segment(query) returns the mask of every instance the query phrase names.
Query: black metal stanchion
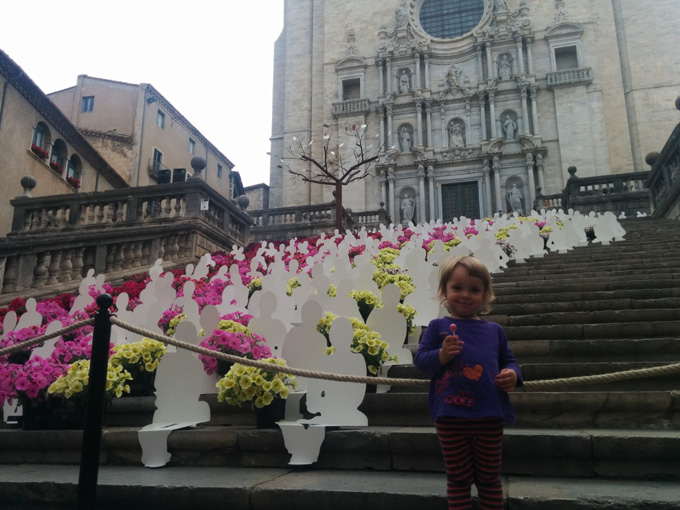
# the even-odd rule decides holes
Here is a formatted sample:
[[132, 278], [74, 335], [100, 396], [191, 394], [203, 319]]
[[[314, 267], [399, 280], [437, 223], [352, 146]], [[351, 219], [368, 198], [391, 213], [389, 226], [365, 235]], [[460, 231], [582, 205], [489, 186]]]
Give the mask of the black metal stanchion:
[[97, 299], [98, 311], [95, 315], [89, 375], [88, 394], [86, 404], [78, 490], [78, 510], [95, 510], [100, 450], [105, 401], [105, 393], [111, 330], [110, 315], [109, 309], [113, 304], [113, 298], [107, 294], [101, 294]]

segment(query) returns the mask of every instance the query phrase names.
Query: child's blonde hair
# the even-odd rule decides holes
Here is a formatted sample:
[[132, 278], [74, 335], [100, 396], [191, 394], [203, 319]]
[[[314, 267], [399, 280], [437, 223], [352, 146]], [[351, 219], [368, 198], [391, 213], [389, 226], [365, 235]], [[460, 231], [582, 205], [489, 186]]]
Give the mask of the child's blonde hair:
[[438, 297], [443, 305], [446, 301], [447, 284], [457, 266], [463, 266], [467, 271], [468, 275], [479, 278], [482, 282], [484, 286], [484, 293], [482, 305], [480, 312], [482, 314], [488, 314], [490, 311], [490, 304], [495, 298], [491, 281], [491, 276], [487, 268], [480, 260], [470, 256], [459, 256], [449, 258], [444, 260], [440, 267], [439, 276]]

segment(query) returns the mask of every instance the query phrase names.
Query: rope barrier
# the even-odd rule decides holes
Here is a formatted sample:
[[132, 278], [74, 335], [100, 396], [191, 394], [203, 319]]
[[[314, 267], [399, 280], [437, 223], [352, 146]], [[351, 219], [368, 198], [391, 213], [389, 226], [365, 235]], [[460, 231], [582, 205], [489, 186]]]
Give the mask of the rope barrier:
[[[363, 384], [380, 384], [394, 386], [408, 386], [413, 387], [428, 386], [429, 380], [423, 379], [416, 379], [362, 376], [328, 373], [272, 364], [228, 354], [199, 346], [129, 324], [111, 315], [111, 323], [131, 332], [206, 356], [210, 356], [220, 360], [237, 363], [271, 371], [275, 371], [297, 376]], [[615, 372], [604, 374], [545, 380], [525, 381], [522, 390], [527, 391], [535, 391], [566, 386], [616, 382], [626, 380], [669, 375], [680, 373], [680, 362], [663, 366]], [[77, 322], [48, 334], [40, 336], [0, 350], [0, 356], [13, 353], [94, 323], [94, 318]]]
[[48, 334], [25, 341], [15, 345], [0, 349], [0, 356], [20, 351], [27, 347], [35, 345], [56, 337], [61, 336], [82, 327], [94, 324], [94, 318], [92, 318], [77, 322]]

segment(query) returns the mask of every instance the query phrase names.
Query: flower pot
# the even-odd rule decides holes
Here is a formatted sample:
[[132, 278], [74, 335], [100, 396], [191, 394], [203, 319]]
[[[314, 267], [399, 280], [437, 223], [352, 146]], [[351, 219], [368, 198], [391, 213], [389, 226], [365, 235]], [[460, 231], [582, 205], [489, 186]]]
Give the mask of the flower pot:
[[21, 418], [22, 430], [55, 430], [82, 429], [84, 426], [84, 403], [53, 397], [49, 397], [44, 401], [40, 401], [28, 400], [22, 401], [23, 415]]
[[285, 416], [285, 400], [281, 398], [275, 398], [270, 404], [261, 408], [255, 408], [256, 426], [258, 429], [277, 428], [276, 422], [283, 420]]
[[235, 363], [221, 360], [217, 360], [217, 372], [220, 377], [224, 377], [229, 371], [233, 365]]

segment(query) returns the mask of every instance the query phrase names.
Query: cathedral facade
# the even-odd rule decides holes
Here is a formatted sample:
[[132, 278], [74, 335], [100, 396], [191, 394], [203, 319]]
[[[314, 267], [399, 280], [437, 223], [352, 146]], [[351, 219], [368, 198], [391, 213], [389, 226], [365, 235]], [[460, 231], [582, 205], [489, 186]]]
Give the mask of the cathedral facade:
[[383, 0], [376, 2], [353, 0], [285, 0], [284, 27], [275, 49], [269, 204], [273, 208], [330, 203], [333, 187], [305, 181], [289, 172], [313, 174], [310, 162], [285, 159], [302, 141], [321, 154], [324, 137], [331, 136], [339, 157], [351, 159], [351, 144], [343, 145], [343, 133], [364, 124], [379, 157], [369, 177], [350, 184], [343, 194], [343, 206], [358, 211], [377, 210], [382, 202], [394, 222], [489, 216], [498, 211], [529, 213], [539, 188], [544, 195], [560, 193], [569, 177], [568, 167], [577, 166], [579, 178], [647, 170], [644, 159], [647, 152], [658, 151], [676, 122], [671, 104], [680, 93], [679, 53], [680, 33], [673, 25], [680, 13], [677, 0], [646, 2], [627, 0]]

